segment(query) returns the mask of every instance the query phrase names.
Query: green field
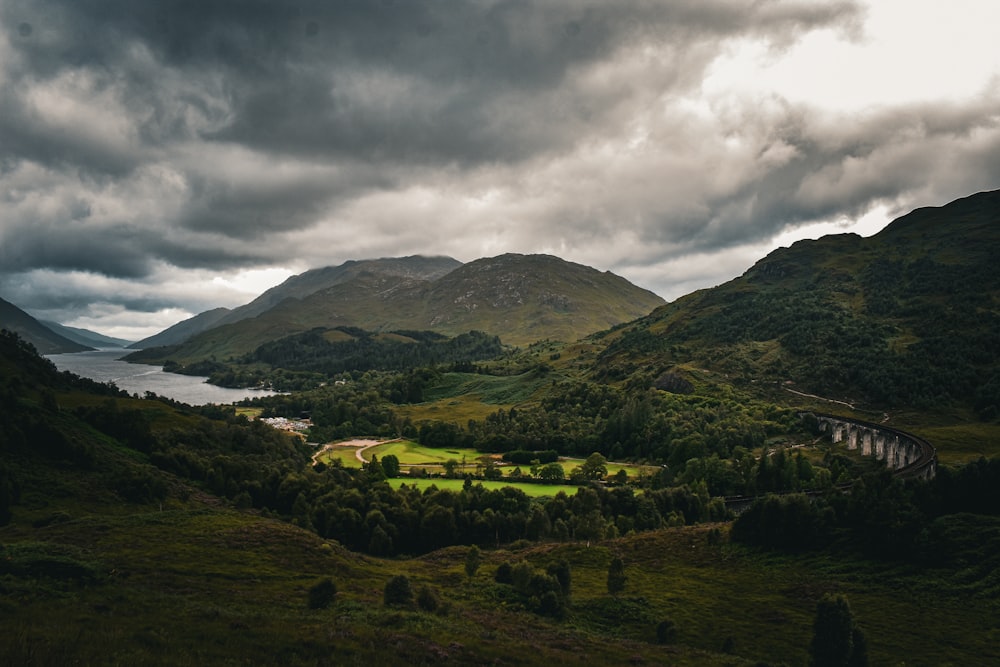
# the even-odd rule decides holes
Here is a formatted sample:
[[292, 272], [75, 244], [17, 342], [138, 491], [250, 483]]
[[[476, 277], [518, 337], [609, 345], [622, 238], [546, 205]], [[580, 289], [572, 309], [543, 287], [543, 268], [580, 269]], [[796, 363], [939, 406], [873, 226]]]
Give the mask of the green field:
[[[569, 485], [518, 483], [503, 481], [474, 480], [473, 484], [480, 484], [488, 490], [496, 490], [508, 487], [516, 488], [522, 491], [527, 495], [533, 497], [553, 496], [561, 491], [569, 495], [574, 495], [578, 487]], [[459, 491], [463, 489], [465, 479], [431, 478], [416, 478], [402, 477], [388, 480], [390, 485], [394, 488], [398, 488], [403, 485], [415, 486], [422, 491], [435, 485], [439, 490]]]
[[[472, 449], [464, 448], [444, 449], [427, 447], [408, 440], [399, 440], [383, 443], [365, 450], [362, 455], [366, 461], [370, 461], [373, 455], [381, 459], [388, 455], [396, 455], [403, 470], [407, 470], [412, 466], [420, 466], [430, 473], [443, 472], [443, 464], [450, 459], [458, 462], [460, 471], [475, 472], [478, 458], [488, 454]], [[356, 456], [357, 447], [351, 446], [337, 447], [335, 446], [319, 455], [316, 459], [328, 464], [338, 459], [343, 467], [359, 467], [360, 463]], [[643, 466], [638, 464], [610, 463], [607, 465], [609, 478], [624, 469], [630, 478], [652, 475], [660, 468], [656, 466]], [[574, 468], [584, 464], [584, 458], [566, 458], [558, 460], [568, 478]], [[523, 474], [528, 475], [530, 466], [524, 465], [519, 466], [503, 463], [499, 466], [506, 475], [516, 467], [520, 467]], [[465, 464], [464, 469], [461, 465], [464, 459]]]
[[484, 454], [473, 449], [444, 449], [427, 447], [411, 441], [401, 440], [384, 443], [367, 450], [363, 454], [366, 459], [370, 461], [373, 454], [381, 459], [388, 455], [394, 455], [398, 458], [401, 465], [406, 466], [422, 464], [442, 464], [449, 460], [455, 460], [461, 463], [464, 457], [467, 463], [475, 463], [476, 459]]

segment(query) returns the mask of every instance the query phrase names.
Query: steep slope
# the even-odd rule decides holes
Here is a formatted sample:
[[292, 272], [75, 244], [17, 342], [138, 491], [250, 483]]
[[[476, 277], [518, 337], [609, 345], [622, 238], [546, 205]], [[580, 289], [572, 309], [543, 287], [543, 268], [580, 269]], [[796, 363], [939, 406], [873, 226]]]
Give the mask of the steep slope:
[[432, 281], [463, 265], [459, 261], [449, 257], [408, 256], [400, 258], [385, 258], [357, 261], [348, 261], [341, 265], [316, 269], [291, 277], [279, 285], [266, 291], [248, 304], [235, 309], [218, 323], [228, 324], [259, 315], [273, 308], [286, 299], [302, 299], [319, 291], [349, 282], [365, 274], [372, 274], [409, 280]]
[[471, 262], [435, 282], [426, 297], [425, 327], [448, 333], [477, 329], [500, 335], [507, 344], [524, 344], [547, 338], [564, 341], [574, 341], [586, 335], [643, 316], [664, 302], [660, 297], [614, 274], [546, 255], [507, 254]]
[[42, 354], [54, 354], [78, 352], [94, 349], [92, 347], [78, 343], [55, 332], [10, 302], [0, 299], [0, 328], [15, 332], [24, 340], [30, 343]]
[[56, 333], [68, 339], [80, 344], [97, 348], [104, 347], [125, 347], [131, 344], [132, 341], [111, 337], [86, 329], [66, 326], [55, 322], [42, 320], [41, 323]]
[[169, 358], [183, 363], [214, 357], [221, 360], [251, 352], [265, 342], [318, 327], [354, 326], [373, 331], [406, 329], [431, 330], [452, 336], [475, 329], [499, 336], [505, 344], [521, 345], [545, 338], [570, 341], [647, 313], [664, 302], [661, 298], [613, 274], [552, 257], [536, 255], [504, 255], [496, 258], [476, 260], [433, 280], [394, 271], [384, 272], [380, 264], [372, 263], [351, 267], [350, 275], [340, 274], [341, 282], [300, 299], [288, 298], [259, 316], [219, 326], [198, 335], [176, 349], [164, 351], [162, 357], [145, 356], [146, 362]]
[[182, 321], [156, 334], [129, 345], [129, 349], [141, 349], [180, 344], [192, 337], [219, 324], [224, 317], [231, 313], [230, 309], [224, 308], [218, 308], [203, 312]]
[[1000, 402], [1000, 255], [1000, 195], [1000, 191], [977, 194], [941, 207], [920, 209], [900, 218], [871, 239], [844, 234], [799, 243], [772, 252], [740, 277], [719, 287], [687, 295], [606, 338], [611, 343], [599, 360], [598, 373], [609, 380], [644, 374], [649, 382], [676, 365], [692, 364], [726, 373], [737, 382], [765, 384], [783, 383], [786, 387], [881, 406], [939, 407], [952, 404], [975, 408], [983, 418], [997, 415]]

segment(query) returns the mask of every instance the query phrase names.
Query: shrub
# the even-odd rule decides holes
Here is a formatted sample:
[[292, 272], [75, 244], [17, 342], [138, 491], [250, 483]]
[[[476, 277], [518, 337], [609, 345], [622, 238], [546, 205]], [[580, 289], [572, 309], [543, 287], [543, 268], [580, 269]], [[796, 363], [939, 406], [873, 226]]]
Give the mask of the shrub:
[[513, 584], [512, 571], [512, 565], [508, 562], [502, 562], [497, 568], [494, 575], [494, 581], [503, 584]]
[[396, 575], [389, 580], [384, 589], [384, 604], [388, 606], [407, 606], [413, 604], [413, 593], [409, 579], [404, 575]]
[[472, 545], [468, 550], [465, 562], [465, 571], [468, 577], [470, 578], [474, 577], [481, 563], [481, 556], [479, 548], [475, 545]]
[[676, 641], [677, 631], [676, 627], [673, 621], [669, 619], [664, 619], [656, 626], [656, 632], [657, 642], [660, 644], [669, 644]]
[[336, 585], [329, 577], [318, 582], [309, 589], [308, 594], [308, 605], [310, 609], [324, 609], [330, 606], [337, 592]]
[[614, 595], [621, 592], [625, 589], [627, 578], [625, 574], [624, 563], [620, 557], [615, 557], [611, 562], [607, 574], [607, 589], [610, 594]]
[[440, 607], [440, 600], [438, 595], [434, 589], [427, 585], [422, 585], [418, 592], [416, 600], [418, 607], [423, 610], [429, 612], [434, 612]]

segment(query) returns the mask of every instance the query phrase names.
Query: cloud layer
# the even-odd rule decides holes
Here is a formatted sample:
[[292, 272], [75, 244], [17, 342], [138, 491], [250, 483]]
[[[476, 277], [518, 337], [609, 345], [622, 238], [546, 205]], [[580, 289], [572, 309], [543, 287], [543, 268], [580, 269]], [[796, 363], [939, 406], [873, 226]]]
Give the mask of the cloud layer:
[[825, 35], [845, 49], [866, 47], [868, 12], [856, 2], [693, 0], [672, 2], [551, 0], [326, 2], [131, 2], [127, 0], [0, 0], [0, 295], [48, 318], [115, 331], [162, 328], [170, 317], [250, 300], [230, 287], [240, 272], [277, 266], [289, 271], [375, 256], [446, 254], [465, 260], [506, 252], [547, 252], [617, 272], [670, 298], [739, 274], [782, 232], [820, 221], [852, 222], [878, 206], [896, 214], [918, 205], [936, 204], [1000, 184], [1000, 80], [989, 62], [976, 95], [943, 100], [931, 90], [904, 103], [832, 108], [768, 87], [713, 88], [705, 83], [725, 60], [750, 43], [770, 62], [783, 63], [810, 36]]

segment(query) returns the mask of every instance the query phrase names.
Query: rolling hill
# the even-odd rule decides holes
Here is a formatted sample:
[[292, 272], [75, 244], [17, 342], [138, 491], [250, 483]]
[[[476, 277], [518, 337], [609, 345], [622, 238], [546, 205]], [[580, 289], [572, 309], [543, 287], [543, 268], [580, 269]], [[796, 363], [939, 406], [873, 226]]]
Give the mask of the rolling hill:
[[[356, 326], [370, 331], [429, 330], [453, 336], [473, 329], [499, 336], [505, 344], [521, 345], [547, 338], [570, 341], [646, 314], [664, 300], [616, 275], [549, 256], [511, 254], [474, 261], [444, 273], [447, 258], [408, 258], [357, 263], [330, 274], [339, 282], [301, 298], [286, 298], [256, 316], [217, 326], [197, 335], [153, 361], [169, 359], [184, 362], [214, 358], [221, 360], [251, 352], [263, 343], [319, 327]], [[397, 261], [410, 267], [416, 261], [440, 268], [436, 279], [425, 273], [398, 270]], [[294, 278], [285, 283], [298, 284]]]
[[30, 343], [42, 354], [54, 354], [80, 352], [95, 349], [91, 346], [82, 344], [59, 334], [10, 302], [0, 299], [0, 328], [8, 330], [18, 334], [22, 339]]
[[180, 344], [197, 334], [218, 325], [221, 320], [232, 311], [226, 308], [218, 308], [203, 312], [180, 322], [154, 335], [131, 344], [127, 348], [134, 349], [141, 349]]
[[51, 321], [39, 321], [44, 325], [62, 336], [80, 344], [97, 348], [105, 347], [118, 348], [125, 348], [133, 342], [108, 336], [87, 329], [67, 326]]
[[908, 406], [920, 409], [960, 406], [974, 409], [983, 419], [1000, 415], [1000, 230], [1000, 191], [980, 193], [940, 207], [922, 208], [900, 218], [869, 239], [849, 234], [799, 242], [771, 253], [738, 278], [716, 288], [694, 292], [605, 337], [608, 344], [595, 369], [597, 376], [613, 380], [644, 375], [649, 383], [673, 367], [709, 368], [741, 384], [786, 388], [884, 408]]

